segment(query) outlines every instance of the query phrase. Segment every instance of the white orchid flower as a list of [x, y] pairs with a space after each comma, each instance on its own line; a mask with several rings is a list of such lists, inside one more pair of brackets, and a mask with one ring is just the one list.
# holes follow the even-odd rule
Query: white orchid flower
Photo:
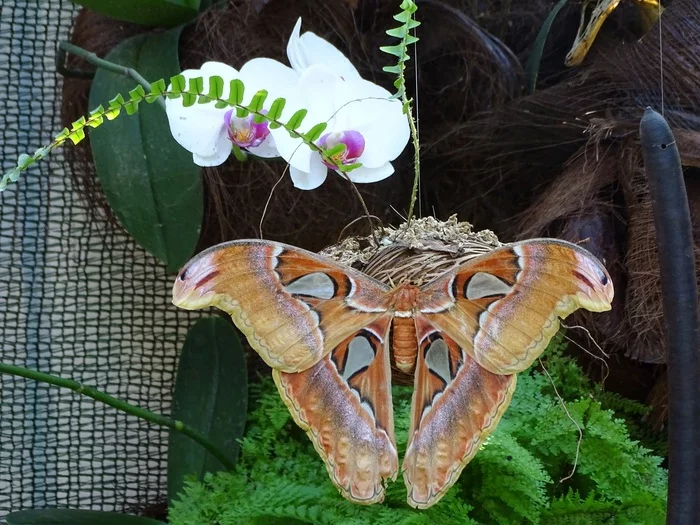
[[297, 131], [304, 133], [320, 122], [328, 123], [324, 133], [315, 143], [319, 148], [328, 150], [340, 143], [346, 144], [345, 151], [326, 162], [320, 153], [311, 149], [298, 138], [292, 137], [283, 127], [271, 131], [279, 153], [290, 165], [290, 174], [295, 187], [306, 190], [315, 189], [325, 181], [328, 169], [337, 170], [338, 166], [359, 163], [363, 166], [346, 173], [352, 182], [367, 183], [383, 180], [394, 173], [391, 163], [405, 148], [410, 135], [407, 117], [403, 114], [401, 101], [390, 99], [390, 93], [382, 87], [361, 78], [350, 62], [331, 44], [309, 32], [299, 36], [301, 22], [297, 22], [288, 47], [289, 60], [295, 70], [301, 73], [295, 93], [290, 96], [286, 108], [307, 109], [308, 113], [303, 124]]
[[[194, 163], [201, 166], [219, 166], [230, 156], [233, 144], [248, 151], [256, 156], [268, 158], [279, 156], [267, 122], [255, 123], [251, 114], [243, 118], [236, 117], [234, 108], [218, 108], [212, 103], [184, 107], [181, 98], [166, 100], [166, 112], [173, 137], [179, 144], [192, 153]], [[181, 73], [187, 80], [198, 77], [203, 77], [206, 91], [209, 77], [218, 76], [223, 79], [224, 87], [223, 98], [229, 98], [230, 80], [239, 79], [244, 83], [244, 104], [248, 103], [259, 90], [264, 89], [269, 93], [265, 105], [269, 106], [275, 98], [287, 96], [298, 82], [298, 73], [277, 61], [266, 58], [256, 58], [244, 64], [240, 71], [220, 62], [206, 62], [197, 70], [186, 70]]]
[[301, 31], [302, 18], [298, 18], [289, 40], [287, 47], [287, 55], [292, 69], [300, 74], [310, 67], [316, 65], [322, 65], [335, 72], [345, 81], [361, 79], [360, 74], [350, 61], [337, 48], [327, 41], [311, 32], [305, 32], [302, 36]]

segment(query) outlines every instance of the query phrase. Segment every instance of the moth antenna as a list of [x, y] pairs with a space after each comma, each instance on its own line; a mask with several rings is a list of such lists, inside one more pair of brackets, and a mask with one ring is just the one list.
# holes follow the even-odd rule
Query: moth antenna
[[566, 415], [573, 423], [576, 427], [579, 435], [576, 450], [573, 467], [570, 473], [558, 481], [560, 484], [567, 480], [572, 478], [576, 471], [578, 462], [583, 435], [582, 429], [573, 418], [568, 410], [564, 401], [557, 389], [555, 383], [543, 363], [541, 359], [538, 359], [540, 365], [543, 371], [548, 378], [561, 405]]

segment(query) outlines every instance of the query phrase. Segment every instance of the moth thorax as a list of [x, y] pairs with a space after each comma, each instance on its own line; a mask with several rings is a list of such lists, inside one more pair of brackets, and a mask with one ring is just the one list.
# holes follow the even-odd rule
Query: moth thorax
[[415, 366], [418, 350], [417, 345], [415, 324], [412, 317], [394, 317], [392, 328], [392, 346], [395, 363], [398, 369], [406, 373], [410, 373]]

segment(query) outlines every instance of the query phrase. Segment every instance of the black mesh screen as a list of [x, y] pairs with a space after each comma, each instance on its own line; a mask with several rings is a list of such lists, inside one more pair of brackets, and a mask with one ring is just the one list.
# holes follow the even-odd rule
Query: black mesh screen
[[[0, 194], [0, 360], [75, 379], [157, 412], [169, 412], [177, 352], [191, 321], [190, 315], [170, 305], [171, 276], [123, 232], [110, 230], [90, 217], [85, 204], [75, 192], [61, 151], [57, 151]], [[69, 392], [14, 377], [0, 375], [0, 519], [10, 510], [59, 506], [109, 510], [128, 510], [165, 499], [166, 431]], [[56, 44], [68, 36], [77, 8], [68, 0], [8, 0], [0, 8], [0, 156], [3, 170], [13, 167], [18, 156], [46, 144], [60, 128], [61, 78], [55, 71]]]

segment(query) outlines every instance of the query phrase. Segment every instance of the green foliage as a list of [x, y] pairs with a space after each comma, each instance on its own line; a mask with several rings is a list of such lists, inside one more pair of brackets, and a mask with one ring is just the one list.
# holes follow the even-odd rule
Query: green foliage
[[5, 518], [8, 525], [127, 525], [164, 525], [163, 522], [143, 517], [126, 515], [118, 513], [98, 511], [65, 509], [53, 508], [54, 509], [26, 510], [11, 513]]
[[[168, 120], [161, 108], [155, 104], [159, 97], [148, 94], [142, 85], [133, 86], [133, 81], [124, 75], [99, 67], [90, 87], [89, 106], [93, 108], [118, 93], [108, 104], [108, 110], [99, 107], [90, 113], [90, 120], [84, 118], [73, 124], [78, 140], [84, 139], [86, 127], [95, 128], [90, 131], [90, 147], [97, 177], [111, 208], [122, 226], [140, 245], [166, 265], [169, 271], [175, 272], [192, 256], [200, 235], [200, 228], [203, 218], [204, 196], [201, 177], [201, 168], [191, 161], [192, 155], [177, 143], [170, 132]], [[178, 49], [181, 27], [152, 34], [139, 35], [125, 40], [113, 48], [104, 59], [126, 68], [132, 68], [151, 78], [167, 77], [180, 71]], [[165, 89], [164, 83], [155, 86], [151, 91]], [[114, 119], [109, 126], [100, 126], [106, 119]], [[116, 119], [123, 110], [128, 116]]]
[[418, 8], [413, 0], [403, 0], [400, 6], [401, 12], [392, 17], [402, 25], [386, 31], [387, 34], [400, 40], [399, 44], [380, 47], [381, 51], [399, 58], [397, 64], [390, 66], [386, 66], [382, 69], [397, 76], [394, 85], [397, 89], [397, 97], [403, 96], [405, 89], [405, 63], [411, 58], [408, 54], [408, 46], [414, 44], [418, 41], [417, 37], [411, 35], [411, 31], [421, 24], [415, 20], [415, 13]]
[[[425, 511], [412, 510], [405, 502], [406, 493], [401, 479], [388, 485], [385, 503], [366, 507], [349, 503], [338, 494], [306, 435], [296, 427], [270, 379], [264, 379], [251, 391], [254, 400], [236, 471], [206, 476], [203, 482], [191, 481], [171, 508], [170, 520], [173, 525], [200, 523], [227, 525], [300, 523], [353, 525], [365, 523], [399, 525], [417, 524], [540, 523], [549, 525], [570, 524], [664, 524], [666, 473], [659, 465], [662, 460], [629, 438], [624, 422], [615, 411], [603, 407], [597, 397], [600, 393], [572, 360], [562, 355], [561, 340], [555, 340], [549, 351], [546, 365], [571, 414], [584, 431], [576, 471], [572, 477], [560, 483], [571, 471], [576, 455], [579, 432], [563, 410], [547, 376], [536, 370], [521, 374], [513, 401], [498, 428], [463, 472], [459, 481], [438, 504]], [[412, 389], [394, 386], [395, 427], [399, 455], [405, 452]], [[639, 410], [638, 404], [617, 403], [622, 411]]]
[[148, 26], [173, 27], [190, 21], [196, 17], [200, 6], [200, 0], [121, 0], [117, 2], [108, 0], [72, 0], [76, 4], [81, 5], [101, 14], [120, 20]]
[[[254, 95], [248, 105], [243, 105], [244, 85], [240, 79], [231, 80], [229, 98], [223, 99], [223, 79], [218, 76], [209, 76], [206, 90], [203, 77], [191, 78], [189, 84], [183, 75], [177, 75], [170, 79], [171, 85], [168, 90], [163, 79], [151, 83], [149, 91], [139, 86], [128, 92], [128, 100], [121, 93], [109, 101], [106, 109], [101, 104], [89, 113], [88, 118], [82, 117], [57, 134], [50, 144], [35, 151], [33, 155], [21, 154], [16, 166], [5, 172], [0, 180], [0, 192], [6, 189], [7, 185], [18, 180], [22, 172], [46, 156], [54, 149], [69, 141], [76, 145], [86, 137], [86, 128], [96, 128], [102, 125], [105, 119], [109, 121], [116, 119], [123, 110], [129, 115], [137, 114], [142, 101], [151, 104], [165, 97], [172, 99], [182, 98], [184, 107], [213, 102], [217, 108], [231, 107], [236, 109], [237, 116], [242, 117], [253, 114], [256, 123], [267, 121], [272, 129], [283, 127], [295, 138], [299, 139], [313, 150], [319, 153], [330, 164], [334, 164], [327, 152], [314, 143], [327, 124], [323, 122], [313, 126], [307, 134], [297, 132], [308, 112], [304, 109], [296, 111], [286, 123], [280, 119], [287, 101], [283, 98], [274, 99], [268, 113], [261, 109], [269, 94], [265, 90], [261, 90]], [[337, 166], [337, 171], [348, 172], [360, 167], [361, 163]]]
[[539, 72], [540, 64], [544, 49], [545, 44], [555, 18], [561, 10], [568, 2], [568, 0], [559, 0], [550, 12], [540, 29], [536, 38], [534, 45], [527, 62], [526, 68], [528, 89], [529, 93], [534, 93], [536, 87], [537, 79]]
[[[412, 99], [407, 98], [405, 87], [405, 63], [411, 58], [408, 54], [408, 46], [416, 43], [419, 39], [409, 33], [421, 24], [415, 18], [415, 14], [418, 8], [414, 0], [403, 0], [400, 6], [401, 12], [393, 17], [396, 21], [401, 22], [400, 26], [386, 31], [387, 35], [401, 39], [398, 45], [380, 47], [380, 50], [398, 58], [398, 64], [384, 67], [383, 71], [397, 75], [394, 82], [397, 92], [393, 97], [401, 99], [403, 106], [403, 112], [407, 115], [414, 149], [414, 178], [408, 213], [408, 221], [412, 220], [414, 207], [417, 199], [417, 193], [420, 177], [420, 153], [418, 131], [412, 111]], [[346, 166], [344, 171], [349, 171], [350, 166]]]
[[[247, 371], [244, 353], [240, 339], [231, 323], [219, 317], [211, 317], [198, 320], [189, 331], [180, 355], [173, 399], [172, 418], [185, 422], [207, 437], [211, 443], [228, 456], [230, 463], [235, 463], [239, 449], [239, 440], [244, 434], [248, 402]], [[168, 492], [171, 498], [181, 491], [185, 477], [193, 475], [200, 479], [207, 472], [225, 471], [225, 466], [196, 442], [179, 432], [170, 431], [168, 450]]]

